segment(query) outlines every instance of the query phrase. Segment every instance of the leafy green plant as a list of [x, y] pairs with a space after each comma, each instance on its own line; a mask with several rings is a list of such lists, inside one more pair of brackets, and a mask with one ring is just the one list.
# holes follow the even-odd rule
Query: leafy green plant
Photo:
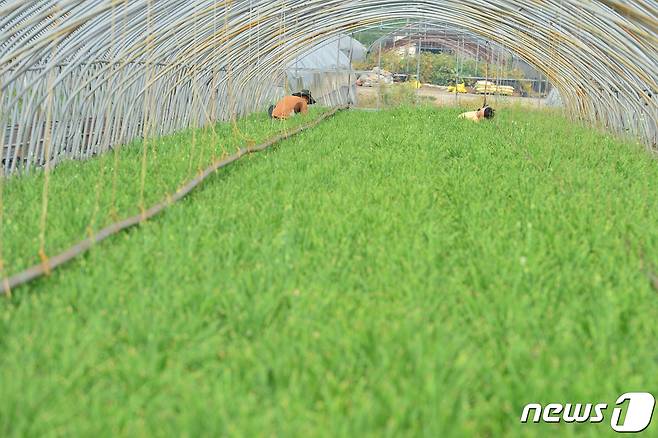
[[[141, 207], [147, 208], [171, 194], [215, 160], [251, 142], [262, 142], [275, 135], [307, 122], [318, 116], [325, 109], [314, 107], [308, 115], [298, 116], [286, 121], [272, 120], [262, 113], [240, 120], [236, 125], [221, 123], [211, 128], [184, 131], [168, 137], [138, 141], [90, 161], [68, 161], [55, 168], [51, 174], [48, 193], [48, 211], [45, 232], [45, 249], [47, 254], [56, 254], [77, 241], [87, 237], [91, 231], [100, 229], [118, 219], [138, 214]], [[0, 231], [4, 237], [3, 248], [5, 271], [11, 274], [39, 262], [38, 254], [44, 180], [43, 171], [24, 177], [14, 177], [3, 184], [3, 220]], [[141, 180], [143, 151], [146, 150], [146, 163], [143, 190]]]
[[391, 106], [410, 105], [414, 104], [416, 94], [415, 89], [407, 84], [395, 84], [397, 85], [382, 86], [382, 101], [385, 106]]
[[[612, 404], [621, 392], [658, 389], [656, 352], [658, 296], [651, 282], [658, 265], [657, 162], [640, 147], [573, 124], [556, 114], [518, 109], [499, 111], [492, 122], [476, 124], [457, 119], [458, 109], [402, 108], [390, 111], [342, 113], [314, 129], [222, 171], [199, 190], [155, 220], [105, 242], [68, 267], [0, 302], [0, 433], [4, 436], [78, 435], [119, 436], [185, 435], [296, 436], [466, 436], [602, 435], [610, 431], [607, 424], [522, 425], [518, 420], [524, 405], [531, 402], [604, 402]], [[158, 140], [156, 151], [163, 165], [149, 173], [148, 197], [172, 188], [186, 175], [191, 143], [206, 151], [235, 147], [230, 127], [220, 126], [218, 138], [190, 132]], [[86, 223], [87, 189], [99, 180], [99, 168], [113, 164], [112, 155], [83, 163], [71, 163], [53, 172], [54, 204], [62, 223]], [[33, 198], [42, 188], [40, 176], [9, 183], [7, 209]], [[135, 201], [129, 178], [141, 147], [119, 153], [120, 169], [126, 169], [117, 201], [133, 208]], [[16, 252], [32, 246], [29, 214], [18, 216], [20, 235], [5, 223], [4, 241]], [[240, 129], [256, 139], [281, 128], [258, 115]]]
[[[422, 82], [430, 83], [438, 85], [449, 85], [454, 83], [456, 77], [473, 76], [484, 77], [486, 71], [485, 64], [471, 59], [463, 59], [458, 62], [457, 58], [453, 55], [445, 54], [423, 53], [420, 56], [420, 61], [419, 66], [416, 56], [408, 56], [408, 59], [393, 50], [383, 51], [381, 58], [381, 66], [386, 70], [396, 73], [403, 73], [416, 74], [417, 67], [420, 67], [420, 78]], [[359, 70], [369, 70], [379, 65], [379, 55], [378, 51], [372, 51], [365, 62], [359, 63], [355, 63], [355, 68]]]

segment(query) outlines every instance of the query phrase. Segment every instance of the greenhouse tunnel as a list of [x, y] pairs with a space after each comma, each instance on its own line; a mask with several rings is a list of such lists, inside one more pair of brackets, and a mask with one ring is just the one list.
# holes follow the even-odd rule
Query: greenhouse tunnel
[[658, 77], [658, 0], [0, 0], [0, 432], [0, 436], [196, 436], [427, 437], [604, 436], [628, 425], [658, 438], [657, 416], [652, 417], [658, 392]]
[[658, 134], [657, 68], [658, 62], [658, 12], [654, 1], [501, 1], [312, 1], [240, 1], [62, 0], [0, 1], [0, 83], [4, 130], [2, 150], [3, 174], [12, 174], [21, 162], [27, 169], [67, 159], [86, 158], [142, 136], [160, 135], [264, 110], [282, 91], [272, 84], [283, 84], [289, 68], [299, 55], [337, 37], [398, 20], [421, 20], [459, 28], [509, 49], [548, 78], [561, 94], [567, 116], [616, 133], [634, 137], [655, 150]]

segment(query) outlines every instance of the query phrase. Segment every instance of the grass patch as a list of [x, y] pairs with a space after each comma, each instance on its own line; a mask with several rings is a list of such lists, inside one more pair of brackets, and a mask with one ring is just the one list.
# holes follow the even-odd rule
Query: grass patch
[[[604, 402], [612, 405], [619, 394], [631, 391], [658, 392], [658, 358], [656, 354], [658, 295], [648, 276], [658, 265], [657, 163], [638, 147], [571, 124], [556, 116], [521, 110], [501, 111], [492, 123], [473, 124], [456, 120], [457, 110], [401, 109], [392, 111], [344, 113], [264, 154], [257, 155], [228, 168], [162, 216], [94, 248], [88, 255], [0, 303], [0, 435], [212, 435], [431, 436], [600, 435], [610, 431], [609, 425], [521, 425], [518, 421], [523, 405], [532, 402]], [[62, 222], [77, 222], [70, 234], [84, 230], [89, 220], [59, 198], [95, 185], [99, 167], [107, 158], [64, 166], [53, 174], [53, 188]], [[171, 151], [171, 173], [158, 174], [153, 194], [174, 187], [184, 175], [189, 132], [158, 143], [159, 161]], [[41, 190], [40, 176], [6, 186], [9, 196]], [[134, 176], [126, 175], [120, 186], [126, 209], [134, 208]], [[20, 249], [30, 239], [5, 233], [6, 244]], [[269, 130], [267, 121], [255, 119], [253, 129]], [[68, 180], [69, 190], [54, 191]]]
[[[46, 254], [56, 254], [79, 240], [119, 219], [138, 214], [142, 205], [146, 208], [162, 200], [220, 157], [230, 154], [250, 142], [258, 144], [282, 132], [293, 129], [318, 117], [325, 109], [313, 108], [308, 114], [285, 121], [271, 120], [264, 114], [256, 114], [241, 120], [237, 124], [221, 123], [211, 128], [185, 131], [171, 136], [136, 142], [88, 161], [68, 161], [55, 168], [51, 174], [48, 193], [48, 211], [45, 234]], [[6, 272], [15, 273], [39, 262], [38, 252], [40, 244], [41, 219], [44, 178], [43, 172], [36, 172], [29, 176], [10, 179], [3, 188], [4, 219], [1, 230], [4, 237], [3, 250]], [[142, 192], [142, 165], [146, 153], [145, 177]]]

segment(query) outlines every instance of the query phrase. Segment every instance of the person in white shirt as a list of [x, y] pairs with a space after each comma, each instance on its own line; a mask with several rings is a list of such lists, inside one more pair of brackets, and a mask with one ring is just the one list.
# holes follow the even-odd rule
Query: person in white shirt
[[484, 105], [484, 106], [476, 111], [465, 112], [459, 115], [459, 119], [466, 119], [475, 122], [479, 122], [484, 119], [489, 119], [493, 118], [495, 114], [495, 110], [488, 105]]

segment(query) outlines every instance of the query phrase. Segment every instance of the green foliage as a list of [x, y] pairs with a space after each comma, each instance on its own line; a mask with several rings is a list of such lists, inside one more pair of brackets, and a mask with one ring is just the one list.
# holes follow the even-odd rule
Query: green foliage
[[360, 42], [365, 46], [368, 47], [381, 37], [385, 36], [390, 34], [390, 29], [396, 26], [402, 27], [407, 23], [406, 20], [393, 20], [387, 22], [386, 29], [374, 28], [367, 30], [354, 33], [350, 35]]
[[384, 106], [395, 107], [403, 105], [411, 105], [415, 103], [416, 97], [415, 89], [407, 84], [401, 84], [397, 85], [387, 85], [382, 87], [382, 102]]
[[[456, 77], [473, 76], [477, 76], [484, 77], [486, 68], [482, 62], [478, 63], [474, 60], [458, 60], [454, 55], [444, 54], [422, 53], [420, 61], [420, 78], [422, 82], [430, 83], [440, 85], [447, 85], [454, 84]], [[418, 60], [416, 55], [410, 55], [405, 57], [394, 51], [382, 52], [381, 61], [381, 67], [394, 73], [401, 73], [416, 74], [418, 66]], [[372, 51], [365, 62], [361, 63], [355, 63], [355, 68], [362, 70], [370, 70], [379, 65], [379, 55], [377, 51]]]
[[[534, 91], [532, 82], [526, 81], [519, 81], [518, 86], [523, 95], [529, 96], [536, 95]], [[525, 79], [525, 73], [520, 69], [516, 68], [509, 71], [508, 77], [516, 79]]]
[[[530, 402], [610, 402], [623, 391], [657, 391], [658, 297], [647, 276], [658, 267], [657, 162], [638, 147], [571, 124], [560, 117], [524, 109], [500, 111], [491, 123], [474, 124], [456, 119], [457, 110], [403, 109], [378, 113], [346, 112], [266, 153], [254, 156], [222, 171], [189, 198], [143, 226], [104, 242], [82, 259], [0, 302], [0, 436], [546, 436], [565, 435], [598, 436], [610, 431], [607, 424], [565, 425], [521, 425], [518, 421], [523, 405]], [[98, 179], [99, 166], [113, 162], [111, 157], [63, 166], [53, 173], [54, 209], [63, 222], [88, 222], [77, 208]], [[191, 138], [189, 131], [157, 142], [158, 160], [168, 163], [149, 173], [149, 193], [174, 186], [185, 176]], [[41, 190], [40, 177], [10, 182], [10, 204]], [[278, 129], [260, 115], [241, 127], [253, 137]], [[30, 235], [4, 232], [13, 251], [33, 246]], [[119, 154], [121, 169], [131, 170], [141, 148]], [[118, 195], [126, 206], [135, 201], [127, 174]], [[197, 132], [197, 148], [222, 150], [211, 138]], [[655, 435], [656, 423], [646, 432]]]
[[356, 33], [352, 35], [355, 39], [363, 44], [367, 49], [371, 45], [381, 37], [387, 35], [388, 31], [375, 29]]
[[[98, 230], [120, 218], [131, 216], [140, 213], [142, 158], [144, 143], [136, 142], [118, 150], [89, 161], [68, 161], [55, 168], [51, 175], [48, 196], [48, 214], [45, 233], [47, 254], [56, 254], [76, 241], [87, 237], [89, 228]], [[147, 207], [162, 200], [213, 162], [213, 158], [234, 152], [247, 141], [261, 142], [279, 133], [309, 121], [321, 112], [321, 108], [313, 107], [308, 115], [295, 117], [287, 121], [270, 120], [265, 114], [254, 115], [240, 121], [235, 130], [231, 124], [220, 123], [213, 129], [191, 130], [163, 138], [150, 140], [145, 144], [147, 161], [143, 203]], [[4, 214], [1, 232], [4, 237], [3, 248], [6, 271], [13, 273], [39, 262], [38, 252], [44, 176], [42, 171], [28, 176], [10, 179], [4, 186]]]

